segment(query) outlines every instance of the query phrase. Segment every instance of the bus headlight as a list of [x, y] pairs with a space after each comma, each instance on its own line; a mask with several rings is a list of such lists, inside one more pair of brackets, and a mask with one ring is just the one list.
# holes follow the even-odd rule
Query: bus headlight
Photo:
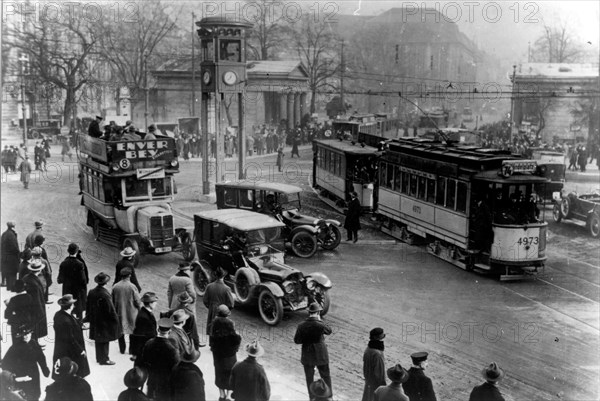
[[178, 161], [174, 159], [174, 161], [173, 159], [170, 163], [172, 167], [177, 167], [178, 165]]
[[112, 167], [112, 170], [116, 172], [117, 171], [119, 170], [119, 165], [117, 163], [113, 163], [111, 167]]

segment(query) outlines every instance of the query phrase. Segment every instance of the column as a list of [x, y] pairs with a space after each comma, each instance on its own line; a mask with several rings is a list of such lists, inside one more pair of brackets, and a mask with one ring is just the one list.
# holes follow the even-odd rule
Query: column
[[306, 92], [302, 92], [300, 95], [300, 111], [301, 117], [305, 115], [308, 111], [306, 107], [306, 102], [307, 94]]
[[302, 117], [301, 113], [300, 100], [300, 94], [295, 92], [294, 97], [294, 126], [302, 122], [301, 121]]
[[278, 123], [282, 120], [287, 118], [287, 103], [286, 105], [287, 99], [287, 95], [284, 93], [279, 93], [279, 121], [276, 122]]
[[294, 127], [294, 93], [290, 92], [286, 94], [287, 100], [287, 110], [288, 128], [293, 129]]
[[265, 124], [266, 123], [270, 123], [273, 114], [272, 105], [272, 92], [263, 91], [262, 94], [264, 108], [264, 112], [263, 116]]

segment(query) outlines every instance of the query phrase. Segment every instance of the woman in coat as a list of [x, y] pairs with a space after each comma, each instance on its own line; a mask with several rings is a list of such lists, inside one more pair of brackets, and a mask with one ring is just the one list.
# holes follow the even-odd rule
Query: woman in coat
[[220, 399], [227, 399], [229, 395], [228, 393], [231, 389], [230, 384], [230, 380], [231, 370], [237, 361], [236, 354], [239, 349], [241, 341], [241, 336], [236, 332], [234, 324], [228, 317], [231, 313], [229, 309], [226, 305], [220, 305], [217, 310], [217, 315], [212, 324], [209, 342], [212, 351], [215, 370], [215, 384], [219, 389], [220, 395]]
[[1, 235], [1, 261], [0, 266], [2, 277], [2, 283], [6, 285], [8, 291], [14, 291], [13, 287], [16, 279], [20, 261], [20, 252], [17, 233], [15, 229], [16, 224], [12, 221], [7, 221], [7, 230]]
[[28, 401], [38, 401], [41, 394], [40, 385], [40, 378], [38, 366], [42, 369], [44, 376], [48, 377], [50, 373], [45, 357], [41, 348], [35, 341], [31, 341], [32, 337], [32, 333], [31, 329], [24, 329], [18, 333], [18, 339], [8, 350], [2, 362], [2, 368], [11, 372], [18, 378], [27, 376], [32, 379], [18, 383], [18, 387], [24, 392]]
[[357, 234], [359, 229], [361, 229], [360, 221], [361, 207], [360, 203], [357, 197], [357, 193], [353, 191], [350, 195], [351, 199], [348, 205], [344, 227], [347, 231], [347, 241], [352, 241], [356, 243], [358, 239]]
[[[78, 376], [85, 377], [89, 375], [90, 371], [82, 328], [79, 322], [72, 314], [76, 301], [71, 294], [66, 294], [57, 301], [61, 309], [54, 315], [55, 344], [53, 358], [53, 363], [62, 358], [67, 357], [72, 361], [76, 363], [78, 367]], [[53, 371], [53, 377], [56, 381], [57, 373]]]

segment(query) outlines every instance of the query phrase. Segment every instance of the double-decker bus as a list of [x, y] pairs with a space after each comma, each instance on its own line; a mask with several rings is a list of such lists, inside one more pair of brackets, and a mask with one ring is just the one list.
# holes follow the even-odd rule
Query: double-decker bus
[[544, 267], [547, 228], [537, 204], [536, 188], [545, 185], [547, 179], [539, 176], [536, 161], [524, 159], [504, 151], [466, 146], [451, 146], [443, 142], [424, 138], [407, 138], [388, 142], [384, 153], [379, 160], [378, 201], [376, 212], [383, 222], [382, 231], [407, 242], [425, 242], [431, 253], [466, 270], [480, 270], [496, 275], [502, 280], [514, 280], [539, 271]]
[[87, 210], [87, 225], [92, 227], [95, 238], [110, 245], [124, 248], [131, 247], [139, 254], [139, 250], [157, 254], [169, 252], [178, 247], [181, 242], [191, 244], [191, 239], [185, 229], [175, 229], [171, 207], [175, 192], [174, 174], [178, 173], [179, 169], [175, 140], [169, 137], [157, 135], [156, 139], [120, 141], [107, 141], [81, 134], [78, 138], [79, 148], [79, 165], [82, 182], [83, 204]]

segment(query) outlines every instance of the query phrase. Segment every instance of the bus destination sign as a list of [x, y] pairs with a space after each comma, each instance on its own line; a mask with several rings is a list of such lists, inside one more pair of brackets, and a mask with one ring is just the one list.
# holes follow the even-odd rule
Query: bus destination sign
[[113, 157], [131, 159], [129, 160], [141, 159], [164, 160], [168, 160], [174, 158], [174, 149], [168, 147], [169, 142], [165, 140], [146, 140], [142, 141], [135, 141], [119, 142], [115, 143], [115, 152]]

